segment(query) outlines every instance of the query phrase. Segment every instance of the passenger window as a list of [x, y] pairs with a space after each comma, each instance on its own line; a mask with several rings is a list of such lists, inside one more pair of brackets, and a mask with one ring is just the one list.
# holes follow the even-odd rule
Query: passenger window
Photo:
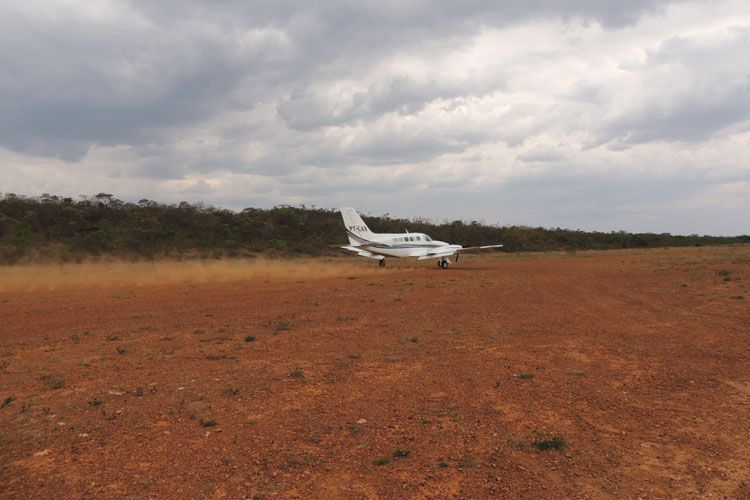
[[417, 236], [416, 239], [417, 241], [421, 241], [421, 237], [419, 236]]

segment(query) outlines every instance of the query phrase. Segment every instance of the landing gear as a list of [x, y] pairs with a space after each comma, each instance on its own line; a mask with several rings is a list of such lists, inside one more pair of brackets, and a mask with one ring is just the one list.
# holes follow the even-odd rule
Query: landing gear
[[386, 265], [386, 263], [385, 258], [381, 258], [383, 259], [379, 259], [379, 266], [381, 267], [385, 267]]
[[448, 261], [446, 260], [441, 260], [439, 261], [438, 262], [438, 266], [445, 270], [448, 269]]

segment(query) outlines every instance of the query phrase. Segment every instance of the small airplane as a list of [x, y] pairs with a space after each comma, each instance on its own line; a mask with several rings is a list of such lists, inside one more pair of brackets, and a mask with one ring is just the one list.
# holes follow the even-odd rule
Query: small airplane
[[415, 257], [419, 260], [437, 259], [437, 266], [445, 270], [451, 262], [449, 258], [454, 255], [457, 263], [460, 253], [503, 247], [502, 244], [469, 247], [432, 240], [427, 234], [418, 233], [373, 233], [364, 222], [353, 207], [340, 208], [346, 228], [349, 244], [340, 247], [355, 252], [360, 256], [377, 259], [381, 268], [386, 265], [385, 256], [400, 257]]

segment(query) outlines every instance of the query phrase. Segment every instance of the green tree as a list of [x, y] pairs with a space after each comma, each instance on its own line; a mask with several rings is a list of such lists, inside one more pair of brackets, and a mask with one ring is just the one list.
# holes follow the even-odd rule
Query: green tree
[[23, 253], [31, 247], [34, 239], [30, 225], [23, 221], [21, 221], [16, 223], [12, 233], [11, 242], [19, 253]]

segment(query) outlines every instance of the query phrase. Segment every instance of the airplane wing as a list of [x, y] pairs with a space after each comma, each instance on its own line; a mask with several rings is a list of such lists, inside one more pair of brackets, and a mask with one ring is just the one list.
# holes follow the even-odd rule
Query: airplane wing
[[499, 248], [503, 246], [501, 243], [497, 245], [489, 245], [473, 247], [468, 247], [464, 248], [459, 245], [451, 245], [444, 247], [438, 247], [418, 257], [418, 260], [422, 260], [436, 258], [447, 258], [455, 254], [478, 251], [494, 248]]
[[494, 248], [499, 248], [504, 246], [501, 244], [497, 244], [495, 245], [489, 245], [472, 247], [468, 247], [462, 248], [456, 251], [455, 253], [463, 253], [477, 251]]

